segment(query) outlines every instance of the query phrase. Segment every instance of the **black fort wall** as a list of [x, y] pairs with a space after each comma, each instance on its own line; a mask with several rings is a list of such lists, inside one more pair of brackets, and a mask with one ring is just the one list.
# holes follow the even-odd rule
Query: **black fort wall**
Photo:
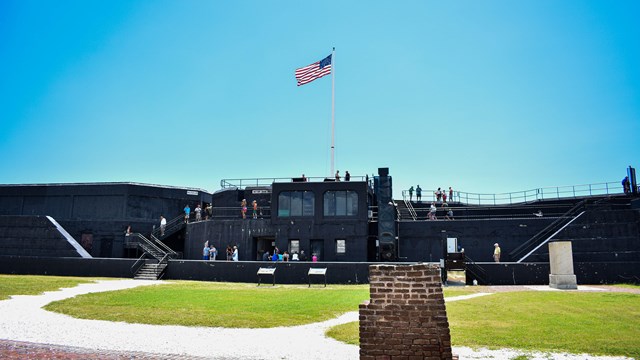
[[26, 215], [51, 216], [62, 226], [94, 257], [124, 257], [124, 232], [127, 225], [131, 225], [133, 232], [150, 233], [154, 226], [159, 226], [159, 216], [163, 215], [168, 219], [179, 215], [186, 204], [194, 208], [197, 203], [211, 203], [211, 194], [195, 189], [128, 183], [99, 183], [95, 184], [55, 184], [33, 185], [0, 185], [0, 215]]

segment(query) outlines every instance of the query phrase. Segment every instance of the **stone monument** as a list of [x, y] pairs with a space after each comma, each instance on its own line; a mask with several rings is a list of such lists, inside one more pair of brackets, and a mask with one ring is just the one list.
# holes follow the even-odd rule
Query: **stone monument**
[[574, 272], [572, 254], [572, 248], [571, 241], [553, 241], [549, 243], [550, 270], [549, 281], [549, 285], [551, 288], [562, 289], [577, 289], [577, 281]]

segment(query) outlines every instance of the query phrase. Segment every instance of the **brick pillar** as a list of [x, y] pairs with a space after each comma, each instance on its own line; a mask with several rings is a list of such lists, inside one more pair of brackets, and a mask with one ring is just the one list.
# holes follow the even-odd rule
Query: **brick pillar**
[[360, 305], [359, 309], [360, 325], [360, 360], [411, 360], [434, 359], [453, 359], [452, 354], [449, 327], [442, 290], [439, 267], [423, 264], [415, 265], [371, 265], [369, 269], [370, 291], [370, 301]]

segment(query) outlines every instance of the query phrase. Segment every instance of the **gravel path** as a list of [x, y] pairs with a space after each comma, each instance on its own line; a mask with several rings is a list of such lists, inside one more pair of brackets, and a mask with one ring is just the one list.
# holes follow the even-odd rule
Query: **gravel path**
[[[326, 329], [335, 325], [358, 320], [358, 312], [350, 312], [332, 320], [300, 326], [263, 329], [237, 329], [133, 324], [95, 320], [76, 319], [66, 315], [46, 311], [41, 308], [51, 302], [87, 293], [109, 291], [162, 284], [162, 281], [118, 280], [100, 280], [95, 283], [81, 284], [76, 287], [34, 296], [14, 296], [8, 300], [0, 301], [0, 340], [0, 358], [17, 359], [33, 358], [52, 359], [194, 359], [202, 358], [226, 360], [247, 359], [281, 360], [286, 359], [315, 360], [359, 359], [359, 350], [357, 346], [345, 344], [324, 336]], [[511, 350], [475, 350], [455, 346], [452, 353], [460, 355], [460, 359], [511, 359], [524, 353]], [[567, 360], [590, 359], [625, 359], [621, 358], [527, 352], [528, 359], [550, 359]], [[490, 293], [479, 293], [446, 299], [450, 302], [468, 299], [473, 297], [490, 295]]]

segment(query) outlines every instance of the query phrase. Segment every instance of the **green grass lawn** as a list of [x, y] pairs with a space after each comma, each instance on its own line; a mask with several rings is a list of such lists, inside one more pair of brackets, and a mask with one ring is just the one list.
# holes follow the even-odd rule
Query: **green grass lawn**
[[[453, 346], [485, 347], [490, 348], [511, 348], [536, 351], [552, 351], [601, 355], [621, 355], [640, 359], [640, 295], [621, 293], [534, 292], [501, 293], [447, 304], [447, 313], [451, 330]], [[330, 328], [327, 335], [350, 344], [358, 344], [358, 321]]]
[[257, 287], [253, 284], [221, 283], [186, 281], [176, 281], [169, 284], [154, 286], [145, 286], [126, 290], [88, 294], [52, 303], [46, 306], [47, 310], [64, 313], [75, 317], [136, 323], [239, 328], [265, 328], [306, 324], [330, 319], [348, 311], [357, 311], [359, 304], [370, 297], [368, 285], [314, 287], [308, 288], [304, 285], [286, 285]]
[[[583, 353], [634, 357], [640, 359], [640, 295], [624, 293], [550, 291], [546, 292], [525, 291], [498, 293], [478, 298], [448, 303], [447, 312], [454, 346], [509, 348], [536, 351]], [[368, 285], [333, 286], [308, 288], [304, 285], [286, 285], [257, 287], [253, 284], [247, 284], [176, 281], [169, 284], [85, 295], [49, 304], [45, 309], [83, 318], [153, 324], [169, 324], [195, 326], [261, 328], [298, 325], [327, 320], [348, 311], [357, 311], [359, 304], [369, 298]], [[23, 294], [34, 294], [91, 281], [94, 279], [45, 276], [14, 276], [0, 275], [0, 296]], [[358, 345], [358, 321], [329, 329], [328, 335], [344, 342]], [[486, 290], [484, 287], [448, 287], [444, 289], [445, 297], [465, 295]]]
[[8, 299], [12, 295], [35, 295], [40, 294], [46, 291], [53, 291], [64, 288], [74, 287], [81, 283], [86, 283], [93, 282], [94, 279], [74, 277], [48, 276], [36, 276], [14, 275], [0, 275], [0, 300]]

